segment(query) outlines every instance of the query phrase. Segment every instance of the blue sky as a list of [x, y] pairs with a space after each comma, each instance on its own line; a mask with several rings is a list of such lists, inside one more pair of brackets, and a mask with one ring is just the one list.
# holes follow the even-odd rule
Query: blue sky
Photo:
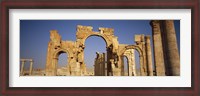
[[[76, 39], [76, 25], [92, 26], [94, 31], [98, 31], [98, 28], [101, 27], [113, 28], [114, 30], [114, 35], [118, 37], [118, 40], [120, 44], [135, 44], [134, 41], [134, 35], [139, 34], [151, 35], [152, 37], [152, 33], [150, 23], [149, 25], [150, 20], [20, 20], [20, 58], [31, 58], [35, 61], [33, 66], [36, 70], [36, 68], [45, 68], [46, 60], [47, 49], [48, 43], [50, 39], [50, 35], [49, 31], [52, 30], [58, 30], [58, 33], [62, 36], [62, 40], [66, 40], [75, 41]], [[106, 52], [106, 47], [105, 49], [106, 44], [104, 40], [100, 37], [94, 36], [90, 36], [92, 37], [87, 38], [85, 44], [86, 45], [84, 55], [85, 53], [85, 62], [88, 68], [89, 67], [93, 67], [94, 61], [95, 56], [96, 56], [95, 52]], [[178, 46], [180, 50], [180, 21], [176, 19], [175, 23], [175, 27], [177, 34]], [[66, 60], [67, 54], [60, 54], [59, 59], [58, 66], [65, 66], [67, 59]], [[27, 68], [28, 66], [26, 63], [25, 67]]]

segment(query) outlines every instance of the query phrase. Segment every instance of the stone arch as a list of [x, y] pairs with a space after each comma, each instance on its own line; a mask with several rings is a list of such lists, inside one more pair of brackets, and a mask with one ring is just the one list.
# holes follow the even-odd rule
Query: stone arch
[[69, 56], [67, 58], [73, 57], [72, 51], [71, 53], [68, 49], [59, 49], [57, 50], [53, 53], [53, 58], [58, 58], [58, 57], [61, 53], [65, 53]]
[[[135, 49], [128, 49], [124, 52], [123, 56], [125, 56], [122, 58], [126, 57], [127, 59], [127, 63], [126, 65], [125, 66], [125, 61], [123, 64], [124, 64], [124, 75], [125, 73], [126, 72], [128, 72], [128, 77], [129, 76], [137, 76], [136, 71], [136, 60], [135, 55], [136, 57], [135, 53]], [[127, 68], [128, 71], [126, 71], [125, 69], [125, 67], [127, 64], [127, 66], [128, 70]]]
[[[112, 51], [113, 49], [118, 47], [118, 45], [116, 44], [118, 44], [117, 40], [117, 36], [116, 38], [113, 33], [115, 31], [111, 28], [99, 28], [99, 32], [95, 32], [91, 29], [94, 29], [90, 26], [84, 26], [78, 25], [77, 28], [76, 38], [77, 36], [76, 45], [77, 49], [78, 47], [77, 55], [77, 59], [78, 61], [81, 65], [82, 66], [81, 69], [82, 73], [86, 68], [86, 65], [84, 61], [84, 53], [85, 43], [86, 39], [92, 36], [96, 36], [100, 37], [105, 41], [106, 45], [107, 54], [108, 54], [108, 49], [110, 49]], [[108, 56], [109, 58], [112, 57], [107, 55], [107, 59], [108, 59]], [[114, 42], [113, 40], [115, 40], [115, 42], [117, 42], [117, 43], [113, 43]], [[110, 68], [109, 71], [110, 73], [111, 67], [108, 67]], [[110, 55], [113, 53], [109, 51], [111, 53], [109, 53]], [[112, 64], [110, 63], [106, 65]]]
[[[130, 70], [129, 69], [130, 66], [129, 65], [130, 62], [129, 62], [129, 59], [127, 55], [123, 55], [122, 59], [123, 59], [123, 64], [124, 64], [124, 67], [123, 67], [124, 68], [123, 71], [124, 71], [124, 76], [128, 76], [129, 75], [129, 72]], [[125, 61], [127, 61], [125, 66]], [[126, 73], [127, 72], [127, 74]], [[126, 67], [125, 67], [126, 66]], [[126, 70], [125, 69], [126, 69]]]
[[78, 42], [80, 39], [80, 43], [84, 44], [86, 39], [91, 36], [97, 36], [102, 37], [105, 41], [106, 42], [107, 46], [111, 45], [112, 41], [112, 39], [114, 36], [114, 30], [111, 28], [99, 28], [99, 32], [95, 32], [93, 31], [93, 27], [89, 26], [84, 26], [78, 25], [77, 27], [77, 31], [76, 36], [78, 40], [79, 38]]
[[[81, 53], [83, 58], [82, 59], [83, 63], [81, 63], [81, 66], [84, 66], [86, 70], [86, 68], [87, 64], [86, 64], [84, 56], [85, 55], [84, 53], [85, 49], [84, 51], [85, 47], [85, 44], [87, 39], [93, 36], [96, 36], [101, 38], [99, 39], [103, 39], [105, 46], [103, 46], [106, 50], [104, 51], [107, 51], [107, 47], [111, 45], [112, 44], [109, 38], [108, 39], [105, 35], [101, 34], [95, 34], [95, 31], [94, 34], [90, 34], [86, 35], [82, 40], [81, 38], [82, 45], [83, 43], [83, 50], [80, 54], [79, 52], [80, 55]], [[84, 68], [80, 69], [84, 72]], [[105, 65], [104, 66], [105, 68]], [[104, 68], [104, 70], [105, 70], [105, 69]], [[105, 72], [104, 73], [105, 75]]]
[[137, 50], [140, 56], [143, 56], [143, 52], [141, 48], [139, 46], [135, 45], [127, 45], [129, 46], [125, 46], [120, 52], [120, 53], [122, 56], [124, 52], [129, 49], [133, 49]]
[[103, 34], [99, 34], [94, 32], [90, 34], [88, 34], [81, 40], [83, 45], [85, 45], [85, 41], [88, 40], [86, 39], [92, 36], [96, 36], [100, 37], [105, 41], [106, 45], [106, 47], [110, 46], [112, 44], [112, 40], [108, 38], [109, 37]]
[[[54, 70], [54, 74], [57, 75], [57, 70], [58, 62], [58, 58], [60, 54], [65, 53], [67, 54], [67, 62], [66, 62], [69, 66], [70, 61], [69, 63], [70, 59], [70, 56], [71, 58], [70, 53], [68, 50], [63, 49], [59, 49], [55, 51], [54, 50], [52, 61], [54, 62], [50, 63], [53, 65], [51, 66], [55, 66], [51, 69]], [[67, 74], [67, 73], [66, 72], [66, 74]]]
[[120, 56], [123, 56], [124, 52], [129, 49], [136, 49], [134, 50], [138, 51], [140, 60], [140, 72], [142, 76], [146, 75], [144, 73], [144, 67], [143, 69], [144, 65], [144, 58], [142, 49], [137, 45], [127, 45], [129, 46], [125, 46], [120, 52]]

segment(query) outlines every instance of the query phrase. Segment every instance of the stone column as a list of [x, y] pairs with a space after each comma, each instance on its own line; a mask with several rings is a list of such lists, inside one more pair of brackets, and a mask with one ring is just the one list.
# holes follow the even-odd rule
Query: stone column
[[95, 63], [94, 68], [95, 66], [94, 70], [95, 68], [94, 72], [95, 70], [95, 76], [99, 76], [97, 74], [97, 69], [98, 71], [97, 66], [98, 68], [97, 63], [97, 59], [95, 59]]
[[81, 76], [81, 66], [79, 62], [76, 62], [75, 72], [75, 76]]
[[112, 76], [112, 69], [110, 60], [112, 56], [112, 53], [109, 47], [106, 47], [107, 53], [107, 76]]
[[128, 58], [127, 62], [128, 66], [128, 76], [132, 76], [133, 70], [132, 71], [133, 62], [132, 58], [134, 58], [133, 54], [131, 52], [132, 49], [130, 49], [130, 52], [127, 57], [128, 57], [127, 60]]
[[144, 72], [144, 74], [146, 77], [148, 72], [147, 71], [147, 65], [148, 67], [147, 63], [147, 59], [146, 50], [145, 41], [145, 37], [143, 33], [141, 36], [141, 44], [143, 52], [143, 66], [144, 70], [143, 68]]
[[99, 72], [100, 74], [99, 69], [99, 59], [97, 57], [96, 65], [97, 71], [96, 69], [97, 75], [98, 76], [99, 76]]
[[120, 66], [117, 68], [121, 69], [121, 76], [124, 76], [125, 74], [124, 70], [125, 72], [124, 67], [124, 56], [119, 56], [120, 58], [120, 63], [117, 63], [122, 65], [118, 65]]
[[144, 63], [144, 59], [142, 55], [140, 54], [139, 58], [140, 56], [140, 74], [141, 76], [145, 76], [144, 67], [143, 68]]
[[20, 75], [23, 76], [24, 74], [23, 75], [24, 71], [24, 67], [25, 61], [24, 60], [20, 61], [22, 62], [21, 66], [21, 70]]
[[57, 74], [57, 68], [58, 58], [53, 58], [53, 63], [52, 61], [53, 65], [52, 63], [52, 70], [51, 68], [52, 72], [52, 75], [50, 76], [56, 76]]
[[159, 22], [161, 21], [156, 20], [152, 20], [154, 21], [150, 21], [152, 22], [150, 23], [152, 27], [153, 42], [154, 52], [154, 59], [156, 71], [156, 75], [159, 76], [165, 76], [165, 69], [164, 58], [163, 53], [162, 40], [161, 35], [160, 24]]
[[167, 61], [168, 65], [169, 75], [174, 76], [180, 76], [180, 58], [179, 56], [177, 43], [176, 34], [174, 26], [174, 24], [173, 20], [166, 20], [164, 21], [165, 33], [165, 37], [166, 37], [164, 41], [166, 42], [166, 47], [165, 45], [167, 56]]
[[114, 59], [110, 59], [112, 70], [112, 75], [115, 76], [121, 76], [121, 72], [120, 71], [121, 69], [116, 67], [114, 63]]
[[146, 36], [145, 41], [146, 39], [146, 49], [147, 57], [148, 71], [148, 76], [153, 76], [153, 70], [152, 65], [153, 67], [152, 62], [152, 56], [151, 49], [150, 40], [150, 36]]
[[103, 60], [103, 54], [101, 54], [100, 57], [100, 76], [103, 76], [103, 62], [102, 64]]
[[29, 75], [32, 75], [33, 65], [33, 60], [30, 60], [30, 64]]
[[131, 58], [130, 56], [131, 60], [131, 64], [132, 63], [130, 67], [130, 68], [132, 71], [131, 76], [137, 76], [136, 71], [136, 63], [135, 59], [136, 61], [135, 56], [135, 50], [133, 49], [131, 49]]
[[80, 68], [81, 76], [84, 76], [86, 72], [86, 64], [82, 63], [84, 62], [79, 62], [80, 64]]
[[102, 64], [103, 68], [103, 69], [102, 72], [103, 70], [103, 75], [101, 76], [105, 76], [105, 53], [103, 53], [103, 58], [102, 62], [103, 66]]

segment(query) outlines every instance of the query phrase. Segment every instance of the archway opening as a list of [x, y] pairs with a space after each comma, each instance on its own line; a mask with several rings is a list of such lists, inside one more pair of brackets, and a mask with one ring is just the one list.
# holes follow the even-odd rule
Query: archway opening
[[136, 76], [140, 75], [140, 59], [142, 58], [139, 57], [139, 53], [137, 49], [133, 48], [129, 48], [131, 49], [128, 49], [124, 52], [123, 57], [123, 66], [124, 70], [123, 68], [124, 76]]
[[58, 57], [57, 71], [57, 76], [66, 76], [67, 69], [66, 65], [67, 65], [68, 58], [67, 57], [67, 53], [60, 53]]
[[127, 56], [123, 56], [124, 68], [124, 76], [129, 76], [129, 66], [128, 57]]
[[[86, 65], [86, 69], [87, 73], [84, 75], [89, 76], [94, 76], [94, 75], [98, 76], [102, 76], [102, 74], [106, 73], [106, 70], [104, 70], [104, 72], [101, 71], [100, 73], [100, 69], [104, 68], [105, 69], [106, 69], [105, 66], [106, 66], [106, 62], [103, 61], [106, 61], [106, 46], [106, 42], [102, 37], [96, 36], [91, 36], [89, 37], [85, 40], [84, 59], [84, 61]], [[101, 54], [102, 57], [101, 60], [99, 56], [98, 60], [98, 64], [99, 64], [98, 66], [95, 62], [96, 57], [97, 59], [97, 54]], [[104, 58], [105, 60], [103, 60], [103, 58], [104, 56], [105, 58]], [[97, 73], [99, 74], [96, 74]]]

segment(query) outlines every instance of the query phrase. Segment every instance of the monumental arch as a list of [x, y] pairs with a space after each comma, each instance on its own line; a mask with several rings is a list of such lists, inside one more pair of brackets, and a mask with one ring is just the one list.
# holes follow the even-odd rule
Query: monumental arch
[[[144, 57], [142, 51], [139, 46], [134, 45], [130, 45], [128, 46], [124, 46], [120, 51], [119, 56], [121, 56], [121, 61], [123, 59], [123, 55], [127, 50], [134, 49], [138, 51], [140, 59], [140, 71], [141, 75], [144, 75], [143, 67], [144, 63], [143, 65], [144, 61]], [[121, 66], [125, 65], [123, 63], [123, 61], [120, 62], [122, 63]], [[120, 68], [122, 69], [122, 73], [124, 68]], [[129, 60], [129, 58], [127, 59]], [[129, 63], [130, 63], [131, 62], [129, 62]]]
[[[90, 26], [84, 26], [78, 25], [77, 27], [77, 31], [76, 35], [77, 39], [77, 47], [79, 47], [79, 48], [78, 52], [77, 50], [78, 62], [85, 67], [86, 65], [84, 63], [84, 55], [85, 41], [88, 37], [93, 36], [98, 36], [103, 38], [106, 43], [107, 56], [107, 60], [108, 59], [112, 58], [112, 54], [115, 53], [116, 53], [117, 48], [118, 44], [118, 41], [116, 36], [114, 36], [114, 30], [111, 28], [99, 28], [99, 32], [94, 32], [92, 27]], [[111, 63], [109, 62], [107, 62], [107, 74], [111, 74], [112, 73], [111, 68]]]
[[[103, 59], [108, 61], [102, 61], [106, 64], [100, 66], [104, 66], [104, 68], [98, 68], [99, 65], [95, 67], [95, 74], [98, 74], [98, 76], [113, 76], [125, 76], [124, 70], [124, 66], [123, 57], [129, 54], [135, 54], [131, 50], [136, 50], [139, 54], [140, 70], [140, 74], [136, 74], [135, 70], [136, 71], [134, 63], [135, 60], [131, 60], [130, 55], [128, 59], [129, 63], [128, 65], [129, 67], [129, 76], [161, 76], [165, 75], [180, 76], [180, 63], [177, 45], [174, 27], [172, 20], [151, 20], [152, 31], [153, 47], [154, 53], [155, 69], [153, 69], [152, 55], [153, 55], [151, 51], [150, 36], [146, 36], [142, 34], [138, 35], [135, 35], [135, 43], [137, 44], [131, 45], [123, 44], [119, 44], [118, 37], [114, 36], [114, 29], [110, 28], [99, 28], [99, 32], [95, 32], [91, 26], [86, 26], [78, 25], [76, 35], [76, 41], [64, 41], [61, 37], [56, 30], [50, 30], [50, 40], [48, 44], [47, 56], [46, 63], [46, 76], [57, 76], [57, 70], [58, 56], [62, 53], [68, 54], [66, 65], [67, 70], [66, 73], [67, 76], [83, 76], [87, 73], [86, 70], [86, 65], [84, 61], [84, 55], [85, 41], [88, 37], [93, 36], [98, 36], [104, 39], [106, 43], [106, 58], [104, 54], [103, 57], [99, 58], [100, 54], [96, 54], [98, 55], [96, 59], [97, 63]], [[175, 56], [175, 58], [172, 57]], [[106, 74], [105, 72], [106, 69]]]
[[[68, 72], [66, 72], [66, 75], [73, 75], [78, 76], [86, 74], [86, 65], [84, 62], [84, 55], [85, 41], [88, 37], [93, 36], [97, 36], [102, 37], [105, 41], [108, 54], [116, 53], [116, 50], [118, 50], [113, 48], [117, 48], [118, 44], [117, 38], [118, 37], [114, 36], [114, 30], [110, 28], [99, 28], [99, 32], [94, 32], [90, 26], [84, 26], [78, 25], [77, 27], [77, 31], [76, 35], [77, 39], [76, 41], [63, 41], [61, 37], [56, 30], [51, 30], [50, 33], [50, 41], [48, 45], [47, 57], [46, 64], [46, 75], [51, 76], [55, 76], [57, 72], [56, 72], [58, 60], [58, 56], [62, 53], [67, 53], [68, 55], [68, 61], [66, 66], [68, 70]], [[111, 65], [107, 64], [108, 66], [108, 74], [112, 73], [111, 72]], [[107, 58], [111, 58], [111, 55], [107, 55]], [[107, 63], [109, 63], [108, 61]]]
[[130, 50], [126, 50], [123, 55], [125, 55], [123, 56], [127, 58], [127, 75], [130, 76], [137, 76], [136, 69], [137, 71], [136, 67], [136, 63], [135, 54], [135, 50], [133, 49], [128, 49]]
[[[48, 44], [47, 56], [46, 63], [46, 75], [55, 75], [57, 74], [57, 70], [58, 56], [62, 53], [67, 53], [68, 55], [67, 59], [68, 61], [66, 62], [67, 64], [76, 63], [74, 56], [75, 49], [74, 51], [75, 46], [75, 42], [71, 41], [63, 41], [61, 37], [56, 30], [51, 30], [50, 33], [50, 42]], [[70, 68], [74, 66], [71, 66], [67, 65], [70, 71], [72, 69]], [[66, 73], [66, 75], [68, 74], [70, 73]]]

